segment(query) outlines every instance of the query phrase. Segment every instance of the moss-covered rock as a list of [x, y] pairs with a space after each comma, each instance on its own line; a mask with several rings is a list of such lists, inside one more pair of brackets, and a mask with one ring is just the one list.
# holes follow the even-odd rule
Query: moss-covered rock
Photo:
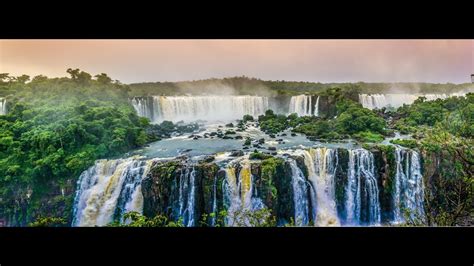
[[178, 199], [179, 195], [175, 195], [178, 191], [178, 184], [176, 176], [181, 169], [181, 165], [179, 160], [174, 160], [172, 161], [155, 163], [151, 168], [149, 174], [142, 180], [142, 192], [144, 200], [143, 214], [148, 217], [153, 217], [157, 215], [165, 215], [168, 217], [173, 217], [173, 212], [172, 207]]
[[346, 193], [345, 189], [347, 185], [348, 181], [348, 171], [349, 157], [349, 153], [347, 149], [341, 149], [337, 149], [338, 162], [336, 170], [335, 179], [335, 185], [336, 207], [341, 219], [345, 221], [346, 214], [345, 207], [346, 197]]
[[[203, 224], [211, 224], [211, 219], [210, 214], [212, 213], [217, 214], [222, 208], [222, 201], [223, 197], [222, 192], [222, 185], [223, 179], [222, 175], [218, 175], [219, 168], [216, 164], [212, 163], [207, 163], [196, 166], [197, 172], [196, 177], [198, 177], [196, 187], [197, 185], [198, 191], [202, 189], [202, 193], [197, 193], [197, 200], [196, 204], [197, 208], [196, 212], [196, 216], [200, 218], [205, 214], [206, 220]], [[214, 204], [216, 204], [216, 210], [214, 210]], [[213, 202], [215, 198], [216, 202]]]
[[[223, 193], [222, 189], [225, 175], [219, 174], [219, 167], [214, 163], [204, 160], [196, 164], [191, 163], [183, 158], [165, 162], [159, 162], [152, 166], [148, 175], [142, 182], [142, 192], [144, 199], [144, 203], [143, 214], [148, 217], [153, 217], [157, 215], [164, 215], [170, 219], [175, 220], [179, 220], [180, 196], [180, 184], [186, 173], [191, 171], [195, 171], [194, 186], [194, 220], [197, 221], [196, 226], [211, 224], [211, 213], [215, 214], [224, 209], [222, 200], [223, 198]], [[186, 194], [182, 200], [187, 200], [187, 191]], [[217, 207], [214, 211], [214, 203]]]
[[266, 207], [272, 210], [272, 214], [276, 217], [279, 224], [287, 223], [294, 215], [293, 197], [291, 169], [288, 163], [283, 158], [270, 157], [259, 162], [253, 163], [251, 168], [255, 183], [255, 187], [257, 192], [257, 196], [262, 199]]

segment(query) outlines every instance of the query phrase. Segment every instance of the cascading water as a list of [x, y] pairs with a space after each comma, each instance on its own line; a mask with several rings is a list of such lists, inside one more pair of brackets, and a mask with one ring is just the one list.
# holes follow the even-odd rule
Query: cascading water
[[421, 170], [420, 158], [418, 152], [397, 147], [395, 152], [396, 166], [396, 173], [394, 179], [393, 208], [393, 223], [400, 223], [404, 221], [403, 210], [408, 211], [408, 214], [413, 218], [423, 218], [424, 214], [424, 187]]
[[411, 104], [420, 97], [425, 97], [427, 101], [430, 101], [438, 99], [444, 99], [455, 96], [461, 97], [467, 94], [463, 92], [458, 93], [444, 94], [359, 94], [359, 101], [365, 108], [372, 109], [380, 109], [384, 107], [388, 107], [397, 108], [405, 104]]
[[4, 98], [0, 98], [0, 115], [6, 115], [7, 112], [6, 107], [6, 99]]
[[132, 105], [137, 112], [138, 115], [140, 116], [149, 118], [152, 122], [157, 122], [158, 120], [161, 116], [160, 112], [160, 108], [155, 108], [160, 106], [159, 101], [160, 97], [136, 97], [131, 100]]
[[306, 226], [309, 222], [309, 214], [308, 191], [308, 185], [304, 175], [300, 168], [297, 165], [296, 160], [289, 158], [289, 164], [291, 168], [292, 173], [292, 177], [293, 197], [295, 213], [294, 218], [295, 224], [298, 226]]
[[[250, 222], [246, 216], [246, 212], [251, 212], [259, 210], [265, 207], [261, 199], [257, 197], [253, 187], [253, 177], [251, 173], [250, 164], [247, 158], [236, 162], [232, 162], [225, 168], [226, 178], [224, 185], [224, 200], [227, 210], [226, 224], [230, 226], [250, 226]], [[239, 174], [237, 179], [235, 163], [239, 163], [240, 169]]]
[[182, 217], [184, 225], [189, 226], [195, 226], [195, 206], [196, 196], [195, 192], [196, 186], [196, 179], [195, 181], [196, 172], [195, 167], [187, 167], [181, 170], [181, 174], [179, 180], [180, 184], [179, 185], [179, 210], [178, 217]]
[[213, 188], [213, 197], [212, 208], [212, 212], [214, 215], [215, 216], [211, 218], [211, 226], [215, 226], [216, 224], [217, 206], [217, 176], [214, 177]]
[[313, 112], [312, 100], [312, 96], [308, 95], [299, 95], [297, 96], [292, 96], [290, 100], [289, 110], [289, 114], [294, 113], [298, 114], [298, 116], [309, 116], [313, 115], [318, 116], [319, 100], [319, 96], [317, 97], [316, 102], [314, 106], [314, 110]]
[[[306, 226], [313, 223], [317, 226], [360, 225], [381, 225], [381, 209], [379, 201], [379, 190], [375, 170], [373, 153], [363, 148], [348, 150], [348, 162], [340, 165], [337, 148], [319, 148], [299, 149], [285, 152], [297, 157], [280, 156], [285, 159], [291, 171], [291, 184], [292, 198], [287, 204], [293, 204], [294, 210], [293, 218], [296, 226]], [[79, 180], [73, 210], [73, 226], [104, 226], [115, 220], [123, 221], [123, 214], [132, 211], [143, 212], [144, 198], [142, 191], [142, 181], [156, 162], [163, 160], [167, 161], [171, 158], [145, 160], [139, 157], [114, 160], [98, 160], [95, 165], [82, 173]], [[218, 204], [222, 199], [223, 207], [227, 211], [226, 226], [252, 226], [252, 221], [248, 214], [266, 207], [263, 201], [258, 197], [252, 169], [253, 163], [259, 165], [259, 161], [250, 161], [247, 155], [229, 161], [218, 161], [222, 171], [226, 174], [221, 187], [216, 173], [211, 184], [210, 210], [214, 214], [221, 210]], [[413, 215], [423, 215], [423, 185], [421, 173], [420, 156], [417, 152], [408, 149], [396, 147], [396, 174], [393, 178], [393, 217], [387, 218], [391, 223], [403, 222], [403, 209], [409, 209]], [[171, 210], [173, 219], [181, 219], [185, 226], [197, 226], [202, 210], [197, 200], [203, 198], [198, 193], [203, 193], [200, 166], [192, 161], [178, 159], [180, 163], [170, 184], [170, 194], [169, 206], [162, 207]], [[304, 168], [299, 167], [296, 158], [302, 159]], [[336, 203], [336, 188], [344, 194], [339, 195]], [[210, 221], [212, 226], [216, 225], [215, 215]], [[218, 192], [222, 188], [222, 197]]]
[[336, 208], [335, 195], [335, 185], [334, 181], [335, 173], [338, 161], [337, 154], [335, 149], [321, 148], [317, 148], [308, 150], [302, 150], [301, 154], [304, 158], [305, 164], [308, 169], [309, 177], [312, 186], [311, 197], [311, 204], [313, 207], [313, 220], [317, 226], [336, 226], [340, 224], [339, 221]]
[[245, 96], [153, 96], [151, 101], [146, 99], [136, 98], [132, 100], [132, 104], [140, 116], [148, 117], [154, 123], [166, 120], [173, 121], [192, 121], [196, 120], [219, 121], [226, 121], [240, 119], [245, 115], [249, 114], [253, 116], [257, 116], [262, 114], [269, 109], [269, 101], [268, 97], [258, 96]]
[[381, 214], [379, 200], [379, 191], [374, 169], [374, 158], [372, 153], [364, 149], [356, 149], [354, 150], [349, 150], [348, 179], [347, 185], [345, 189], [346, 193], [345, 209], [346, 211], [346, 219], [345, 224], [352, 225], [358, 225], [362, 223], [373, 224], [379, 224], [381, 221]]
[[315, 116], [319, 116], [319, 104], [320, 96], [318, 96], [316, 100], [314, 115]]
[[152, 162], [133, 157], [132, 158], [113, 160], [98, 160], [95, 165], [82, 173], [79, 179], [75, 198], [73, 214], [72, 226], [103, 226], [113, 221], [115, 215], [121, 219], [121, 215], [130, 211], [142, 211], [143, 198], [140, 189], [141, 180], [147, 173]]

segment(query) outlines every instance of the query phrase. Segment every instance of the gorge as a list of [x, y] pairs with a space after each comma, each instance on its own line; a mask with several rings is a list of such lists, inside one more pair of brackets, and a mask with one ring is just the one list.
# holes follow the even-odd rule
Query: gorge
[[[262, 160], [249, 159], [249, 154], [238, 157], [232, 157], [229, 152], [218, 156], [173, 157], [175, 158], [149, 159], [141, 157], [113, 160], [101, 160], [82, 174], [79, 180], [75, 199], [73, 226], [104, 226], [116, 219], [121, 219], [125, 212], [136, 211], [151, 217], [158, 214], [164, 214], [175, 220], [182, 218], [185, 226], [197, 226], [203, 214], [216, 214], [223, 209], [227, 211], [226, 223], [229, 227], [235, 224], [235, 213], [242, 210], [256, 210], [266, 207], [276, 216], [279, 225], [283, 225], [293, 220], [296, 225], [303, 226], [315, 225], [320, 226], [366, 226], [389, 225], [402, 221], [401, 209], [405, 209], [413, 213], [423, 213], [423, 182], [421, 172], [421, 159], [416, 151], [398, 147], [390, 154], [377, 150], [316, 147], [315, 148], [280, 150], [277, 156]], [[394, 165], [383, 165], [388, 156], [395, 158]], [[376, 169], [387, 169], [394, 175]], [[206, 221], [209, 226], [213, 226], [213, 221]]]
[[[175, 137], [148, 148], [133, 157], [113, 160], [100, 160], [80, 176], [74, 202], [72, 226], [105, 226], [115, 221], [127, 222], [123, 217], [125, 213], [133, 211], [149, 217], [163, 215], [188, 227], [203, 226], [227, 226], [253, 226], [252, 222], [242, 214], [268, 208], [278, 226], [386, 226], [401, 224], [407, 219], [424, 219], [424, 184], [430, 180], [423, 170], [424, 159], [418, 151], [393, 144], [384, 147], [374, 146], [365, 149], [358, 143], [336, 143], [308, 142], [282, 133], [277, 145], [270, 139], [264, 139], [267, 146], [237, 153], [243, 140], [188, 139], [195, 134]], [[175, 122], [200, 120], [212, 123], [201, 130], [200, 134], [216, 128], [216, 124], [233, 121], [245, 115], [259, 116], [271, 107], [285, 114], [295, 113], [299, 116], [319, 116], [320, 96], [302, 95], [280, 98], [248, 96], [160, 96], [132, 98], [131, 102], [138, 114], [148, 118], [155, 123], [167, 120]], [[409, 104], [417, 95], [369, 95], [360, 94], [359, 101], [370, 109], [391, 106], [395, 103]], [[254, 123], [248, 122], [244, 132], [238, 132], [242, 137], [250, 136], [254, 139], [264, 136]], [[179, 147], [187, 147], [187, 141], [192, 141], [191, 149], [180, 152], [169, 152]], [[424, 95], [428, 100], [444, 99], [447, 95]], [[252, 158], [252, 154], [261, 152], [274, 155], [263, 158]], [[321, 100], [329, 105], [327, 96]], [[270, 153], [267, 149], [278, 151]], [[216, 218], [224, 213], [225, 217]]]
[[[139, 221], [169, 221], [174, 226], [198, 227], [283, 226], [369, 226], [442, 225], [469, 224], [470, 188], [463, 178], [472, 176], [470, 163], [472, 94], [452, 89], [442, 93], [422, 93], [427, 101], [414, 101], [422, 94], [369, 94], [370, 90], [359, 90], [351, 85], [318, 91], [278, 90], [257, 95], [249, 88], [234, 95], [172, 93], [171, 89], [165, 93], [148, 87], [135, 91], [124, 85], [93, 80], [88, 84], [72, 78], [40, 80], [26, 85], [14, 95], [1, 98], [0, 170], [3, 175], [0, 202], [0, 220], [8, 226], [26, 226], [60, 221], [64, 226], [126, 226]], [[465, 211], [457, 212], [457, 205], [451, 205], [455, 197], [460, 199]], [[404, 104], [404, 108], [385, 110], [379, 108], [399, 106]]]

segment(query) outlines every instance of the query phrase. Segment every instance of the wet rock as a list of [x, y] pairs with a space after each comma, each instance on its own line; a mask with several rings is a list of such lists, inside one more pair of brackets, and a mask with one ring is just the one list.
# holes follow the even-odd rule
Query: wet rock
[[210, 155], [206, 156], [199, 162], [209, 163], [215, 160], [215, 157]]
[[232, 157], [239, 157], [244, 156], [244, 152], [241, 150], [235, 150], [237, 151], [232, 151], [230, 155]]
[[282, 133], [281, 136], [287, 136], [287, 134], [286, 133]]
[[269, 137], [272, 138], [276, 138], [275, 134], [269, 134]]
[[297, 134], [295, 133], [291, 133], [292, 138], [293, 137], [297, 136]]
[[276, 151], [276, 147], [268, 147], [268, 150], [272, 151]]
[[263, 138], [262, 138], [258, 140], [258, 144], [264, 144], [265, 143], [265, 139]]
[[233, 123], [229, 123], [224, 126], [228, 127], [234, 127], [234, 124]]
[[236, 136], [235, 139], [243, 139], [243, 137], [241, 136]]
[[221, 138], [223, 139], [235, 139], [233, 137], [226, 135]]

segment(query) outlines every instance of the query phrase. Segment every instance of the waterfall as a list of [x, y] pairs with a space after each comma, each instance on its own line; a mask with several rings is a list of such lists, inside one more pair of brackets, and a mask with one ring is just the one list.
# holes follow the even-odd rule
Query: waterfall
[[0, 115], [6, 115], [7, 113], [6, 106], [7, 108], [6, 99], [4, 98], [0, 98]]
[[132, 158], [113, 160], [98, 160], [95, 165], [82, 173], [78, 181], [78, 186], [74, 202], [73, 217], [72, 226], [103, 226], [113, 221], [115, 215], [121, 218], [124, 213], [131, 211], [142, 212], [143, 201], [140, 184], [142, 179], [147, 173], [151, 165], [150, 161], [140, 160], [134, 156]]
[[319, 116], [319, 104], [320, 96], [318, 96], [316, 100], [314, 112], [314, 116]]
[[300, 226], [306, 226], [309, 222], [308, 186], [304, 175], [300, 168], [297, 165], [295, 160], [290, 158], [289, 163], [291, 168], [292, 174], [293, 199], [294, 203], [295, 215], [294, 214], [295, 225]]
[[463, 91], [458, 93], [445, 94], [359, 94], [359, 101], [363, 106], [364, 108], [373, 109], [380, 109], [384, 107], [391, 107], [396, 108], [400, 107], [404, 104], [411, 104], [420, 97], [425, 97], [427, 101], [430, 101], [438, 99], [444, 99], [455, 96], [459, 97], [467, 95]]
[[[289, 113], [295, 113], [299, 115], [297, 116], [309, 116], [313, 115], [311, 102], [312, 100], [312, 96], [308, 95], [299, 95], [297, 96], [292, 96], [290, 100]], [[318, 105], [318, 100], [317, 103]]]
[[394, 179], [393, 206], [393, 223], [400, 223], [404, 221], [403, 210], [407, 210], [412, 218], [422, 218], [424, 215], [424, 186], [421, 171], [420, 157], [418, 152], [397, 147], [395, 152], [396, 166], [396, 173]]
[[214, 176], [213, 189], [213, 194], [212, 211], [211, 211], [214, 215], [215, 216], [211, 218], [211, 226], [215, 226], [216, 222], [216, 218], [218, 214], [217, 211], [217, 176], [218, 175]]
[[[343, 157], [339, 158], [337, 148], [320, 147], [285, 151], [303, 160], [304, 168], [299, 168], [295, 159], [291, 157], [279, 156], [285, 159], [291, 170], [291, 187], [293, 198], [288, 204], [293, 204], [295, 225], [303, 227], [312, 223], [317, 226], [360, 225], [379, 225], [381, 221], [381, 209], [379, 199], [379, 190], [373, 153], [362, 148], [348, 150], [348, 162], [342, 164]], [[78, 180], [73, 212], [73, 226], [104, 226], [115, 220], [128, 223], [122, 219], [124, 214], [131, 211], [142, 212], [144, 200], [141, 187], [143, 178], [147, 176], [151, 168], [159, 159], [146, 160], [140, 157], [112, 160], [99, 160], [91, 167], [82, 173]], [[246, 155], [218, 165], [225, 174], [225, 178], [222, 184], [223, 204], [228, 213], [224, 223], [229, 226], [252, 226], [254, 221], [248, 214], [266, 207], [258, 194], [252, 165], [258, 166], [258, 161], [249, 160]], [[393, 186], [391, 192], [392, 207], [389, 214], [393, 216], [389, 220], [394, 223], [404, 222], [403, 211], [409, 210], [413, 218], [424, 216], [423, 199], [424, 188], [421, 172], [421, 159], [418, 152], [404, 148], [396, 147], [395, 154], [396, 167], [392, 182]], [[202, 206], [209, 206], [207, 202], [197, 201], [203, 198], [199, 193], [203, 191], [199, 186], [202, 177], [198, 164], [179, 159], [180, 165], [174, 172], [170, 185], [169, 206], [162, 206], [171, 210], [171, 216], [182, 221], [185, 226], [197, 226], [199, 217], [202, 211]], [[212, 183], [211, 211], [217, 215], [218, 207], [218, 190], [220, 185], [217, 173]], [[340, 186], [337, 191], [343, 194], [341, 205], [336, 206], [336, 186]], [[209, 222], [215, 226], [216, 220], [214, 216]], [[347, 180], [344, 176], [347, 168]], [[306, 169], [309, 176], [305, 177]]]
[[345, 208], [346, 212], [346, 224], [353, 225], [358, 225], [362, 223], [373, 224], [379, 224], [381, 221], [381, 217], [379, 199], [379, 191], [375, 175], [373, 154], [367, 150], [363, 149], [357, 149], [353, 150], [349, 150], [348, 177], [347, 187], [345, 188], [346, 196]]
[[[224, 202], [227, 208], [226, 224], [230, 226], [250, 226], [250, 222], [246, 216], [247, 213], [259, 210], [265, 207], [261, 199], [256, 196], [253, 185], [253, 177], [251, 173], [250, 162], [246, 159], [236, 162], [232, 162], [225, 168], [226, 178], [224, 184]], [[237, 179], [235, 163], [239, 163], [240, 169]]]
[[179, 181], [180, 182], [179, 187], [179, 212], [178, 217], [182, 218], [184, 225], [189, 227], [195, 225], [195, 206], [196, 196], [195, 192], [196, 186], [196, 179], [195, 181], [196, 171], [194, 166], [190, 168], [188, 167], [181, 170]]
[[311, 197], [313, 220], [317, 226], [330, 226], [339, 225], [339, 220], [337, 214], [335, 198], [335, 185], [334, 181], [335, 173], [338, 161], [337, 154], [335, 149], [321, 148], [307, 150], [303, 150], [301, 151], [304, 158], [305, 164], [308, 169], [309, 176], [309, 180], [312, 186]]
[[165, 120], [174, 121], [188, 121], [202, 120], [213, 121], [228, 121], [237, 119], [241, 119], [244, 115], [249, 114], [253, 116], [257, 116], [262, 114], [269, 109], [269, 101], [268, 97], [258, 96], [250, 96], [245, 96], [153, 96], [151, 101], [141, 98], [133, 98], [132, 104], [139, 115], [150, 118], [151, 122], [160, 122]]

